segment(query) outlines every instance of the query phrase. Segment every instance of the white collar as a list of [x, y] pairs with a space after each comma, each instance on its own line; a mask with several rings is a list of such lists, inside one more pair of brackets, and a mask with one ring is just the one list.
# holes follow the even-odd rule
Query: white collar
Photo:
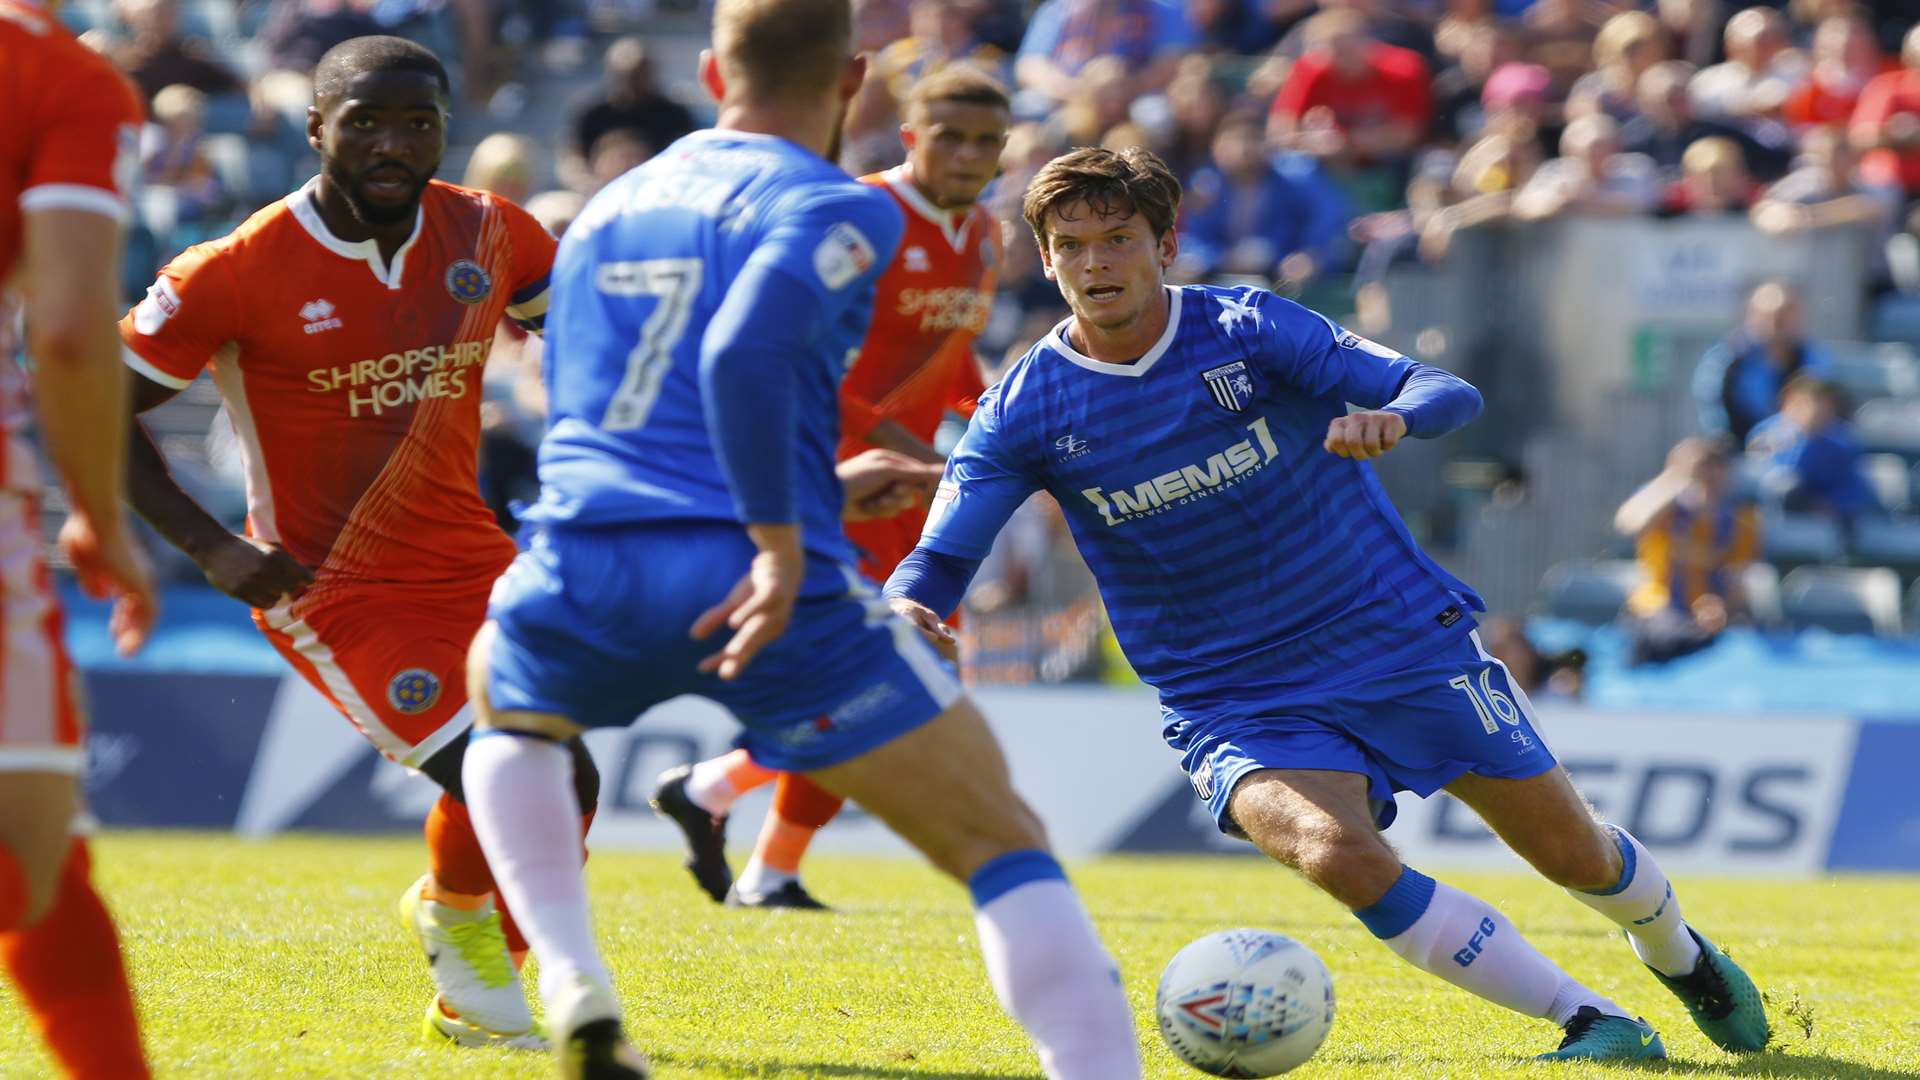
[[1058, 324], [1049, 334], [1046, 343], [1067, 360], [1080, 367], [1103, 374], [1135, 378], [1143, 376], [1170, 347], [1178, 330], [1182, 306], [1182, 290], [1171, 286], [1165, 286], [1170, 297], [1167, 326], [1154, 346], [1138, 360], [1130, 364], [1121, 364], [1097, 360], [1084, 355], [1071, 345], [1067, 329], [1072, 321], [1072, 316]]
[[395, 253], [390, 264], [383, 265], [377, 240], [349, 241], [339, 238], [327, 227], [319, 212], [316, 199], [319, 177], [315, 176], [286, 199], [287, 206], [296, 220], [321, 246], [345, 258], [365, 261], [377, 280], [391, 290], [398, 290], [401, 286], [406, 256], [423, 232], [425, 192], [422, 197], [422, 206], [416, 209], [416, 219], [412, 233]]
[[946, 239], [956, 252], [964, 250], [972, 216], [970, 207], [957, 210], [944, 210], [934, 205], [914, 183], [910, 163], [904, 163], [881, 174], [885, 183], [910, 209], [924, 219], [940, 228]]

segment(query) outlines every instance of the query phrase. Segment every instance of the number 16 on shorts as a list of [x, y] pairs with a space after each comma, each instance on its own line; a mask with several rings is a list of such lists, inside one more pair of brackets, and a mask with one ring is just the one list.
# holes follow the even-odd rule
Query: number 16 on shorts
[[1516, 727], [1520, 724], [1521, 714], [1513, 699], [1493, 686], [1492, 679], [1495, 670], [1491, 665], [1480, 669], [1477, 688], [1472, 675], [1462, 674], [1449, 680], [1449, 685], [1467, 695], [1487, 734], [1498, 733], [1500, 721]]

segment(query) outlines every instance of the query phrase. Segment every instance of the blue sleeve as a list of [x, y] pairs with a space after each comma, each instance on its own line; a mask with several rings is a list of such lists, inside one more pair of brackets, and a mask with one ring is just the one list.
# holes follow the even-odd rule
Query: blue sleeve
[[1732, 351], [1723, 343], [1709, 348], [1696, 366], [1692, 382], [1692, 391], [1695, 401], [1699, 426], [1704, 433], [1716, 435], [1724, 434], [1730, 431], [1730, 421], [1725, 404], [1725, 381], [1732, 358]]
[[1251, 301], [1253, 326], [1248, 329], [1246, 315], [1231, 319], [1230, 332], [1255, 334], [1249, 351], [1258, 369], [1310, 397], [1343, 401], [1371, 409], [1379, 409], [1394, 400], [1409, 376], [1422, 365], [1398, 353], [1347, 330], [1323, 316], [1263, 289], [1240, 290], [1238, 302], [1244, 305]]
[[875, 188], [837, 194], [783, 214], [780, 223], [763, 238], [732, 283], [702, 339], [699, 374], [706, 425], [741, 522], [773, 524], [797, 521], [793, 468], [797, 432], [795, 364], [812, 353], [813, 340], [833, 326], [850, 304], [871, 303], [872, 284], [897, 248], [904, 221], [889, 197]]
[[1059, 46], [1064, 24], [1064, 6], [1061, 0], [1050, 0], [1036, 9], [1022, 38], [1017, 57], [1022, 58], [1037, 56], [1050, 59]]
[[1183, 9], [1185, 5], [1169, 0], [1160, 0], [1154, 7], [1155, 22], [1154, 39], [1156, 51], [1162, 53], [1175, 50], [1184, 50], [1200, 43], [1200, 35]]
[[1003, 384], [985, 394], [965, 433], [948, 458], [944, 476], [935, 494], [918, 546], [943, 554], [981, 560], [990, 552], [993, 541], [1010, 516], [1041, 486], [1000, 429]]
[[1481, 393], [1468, 382], [1444, 370], [1418, 363], [1407, 377], [1398, 394], [1383, 410], [1400, 415], [1406, 423], [1408, 436], [1419, 438], [1437, 438], [1464, 426], [1480, 413], [1483, 403]]
[[919, 546], [899, 563], [885, 584], [883, 594], [889, 598], [900, 597], [914, 601], [947, 618], [958, 608], [972, 579], [982, 564], [982, 560], [944, 554]]

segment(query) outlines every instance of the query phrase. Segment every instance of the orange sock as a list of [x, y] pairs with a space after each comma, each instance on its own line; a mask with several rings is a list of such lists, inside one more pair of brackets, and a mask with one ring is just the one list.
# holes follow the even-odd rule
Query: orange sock
[[803, 776], [789, 773], [780, 775], [772, 806], [758, 839], [753, 858], [765, 866], [785, 874], [795, 875], [815, 833], [836, 815], [844, 802], [842, 798], [827, 791]]
[[0, 956], [44, 1040], [72, 1080], [146, 1080], [150, 1075], [142, 1050], [134, 1006], [112, 919], [90, 881], [90, 859], [83, 841], [76, 839], [63, 869], [54, 906], [44, 918], [27, 928], [0, 933]]

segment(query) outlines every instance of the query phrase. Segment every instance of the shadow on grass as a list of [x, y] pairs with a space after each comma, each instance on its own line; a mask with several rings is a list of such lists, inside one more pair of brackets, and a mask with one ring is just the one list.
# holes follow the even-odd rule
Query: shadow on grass
[[814, 1062], [759, 1059], [749, 1061], [721, 1059], [691, 1055], [656, 1054], [649, 1055], [658, 1063], [690, 1068], [723, 1070], [732, 1075], [747, 1077], [784, 1073], [797, 1073], [809, 1077], [872, 1078], [876, 1080], [898, 1080], [909, 1077], [915, 1080], [1045, 1080], [1039, 1073], [995, 1074], [973, 1072], [929, 1071], [919, 1068], [917, 1063], [908, 1058], [889, 1065], [851, 1065]]

